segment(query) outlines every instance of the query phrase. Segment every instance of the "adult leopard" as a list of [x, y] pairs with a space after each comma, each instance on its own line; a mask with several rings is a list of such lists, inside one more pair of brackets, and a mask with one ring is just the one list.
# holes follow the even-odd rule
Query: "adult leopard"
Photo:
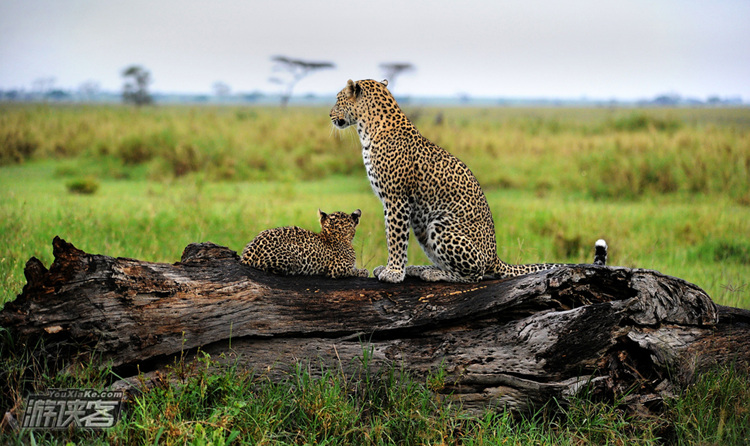
[[[493, 217], [482, 189], [473, 174], [464, 163], [420, 134], [413, 124], [402, 111], [387, 88], [387, 81], [363, 80], [355, 82], [349, 80], [345, 88], [338, 93], [336, 103], [330, 113], [333, 125], [340, 129], [355, 125], [362, 147], [363, 159], [372, 189], [383, 203], [388, 251], [387, 265], [374, 268], [374, 275], [381, 281], [397, 283], [404, 280], [405, 275], [416, 276], [426, 281], [477, 282], [484, 278], [501, 278], [520, 275], [552, 268], [558, 264], [540, 264], [512, 265], [501, 260], [497, 254]], [[406, 267], [410, 226], [432, 265]]]

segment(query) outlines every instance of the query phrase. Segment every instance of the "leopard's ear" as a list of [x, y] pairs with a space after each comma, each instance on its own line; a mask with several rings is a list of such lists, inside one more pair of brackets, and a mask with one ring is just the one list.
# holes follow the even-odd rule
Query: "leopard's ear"
[[322, 210], [318, 209], [318, 213], [319, 221], [321, 225], [322, 226], [324, 222], [328, 217], [328, 215], [324, 212]]
[[346, 90], [347, 96], [350, 99], [358, 95], [361, 91], [361, 87], [359, 87], [358, 83], [355, 82], [350, 79], [347, 82]]
[[362, 92], [362, 88], [358, 80], [357, 82], [348, 79], [346, 88], [347, 98], [351, 99], [355, 99], [359, 97]]
[[386, 87], [388, 86], [388, 81], [387, 79], [383, 79], [381, 82], [382, 85]]
[[351, 217], [355, 224], [355, 226], [359, 224], [359, 220], [361, 215], [361, 210], [357, 209], [351, 215]]

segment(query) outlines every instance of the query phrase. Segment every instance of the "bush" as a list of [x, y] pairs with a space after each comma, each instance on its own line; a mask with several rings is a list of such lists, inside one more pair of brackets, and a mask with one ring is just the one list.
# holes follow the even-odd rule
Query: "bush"
[[67, 189], [70, 193], [86, 195], [91, 195], [97, 192], [99, 188], [99, 183], [96, 179], [92, 178], [80, 178], [69, 181], [66, 184]]
[[617, 131], [636, 132], [651, 130], [670, 132], [674, 132], [683, 126], [682, 122], [670, 117], [660, 118], [647, 114], [642, 111], [636, 111], [624, 116], [613, 119], [608, 122], [608, 126], [612, 129]]
[[10, 128], [0, 130], [0, 166], [20, 163], [30, 158], [37, 149], [39, 145], [36, 139], [27, 132], [25, 132]]

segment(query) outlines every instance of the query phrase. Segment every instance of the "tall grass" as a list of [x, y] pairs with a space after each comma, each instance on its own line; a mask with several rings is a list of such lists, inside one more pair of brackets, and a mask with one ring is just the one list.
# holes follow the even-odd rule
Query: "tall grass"
[[677, 444], [714, 444], [719, 445], [728, 444], [750, 444], [750, 385], [750, 377], [747, 373], [739, 372], [732, 366], [712, 370], [702, 375], [679, 397], [670, 402], [670, 415], [676, 420], [681, 420], [674, 425]]
[[[555, 190], [609, 200], [635, 199], [657, 193], [723, 194], [746, 206], [750, 203], [750, 109], [652, 109], [648, 110], [592, 109], [458, 109], [443, 110], [421, 109], [409, 110], [423, 134], [460, 157], [470, 166], [486, 188], [515, 188], [543, 192]], [[202, 108], [174, 107], [134, 109], [114, 106], [85, 107], [4, 105], [0, 107], [0, 166], [32, 159], [83, 157], [106, 160], [106, 168], [99, 174], [117, 176], [132, 174], [123, 166], [142, 165], [148, 178], [164, 179], [201, 171], [210, 180], [254, 181], [259, 180], [308, 180], [330, 175], [349, 175], [362, 171], [353, 134], [348, 132], [333, 137], [325, 108]]]
[[128, 166], [144, 166], [146, 177], [157, 180], [178, 177], [194, 172], [203, 172], [210, 180], [256, 180], [313, 179], [324, 175], [352, 173], [361, 163], [354, 157], [345, 156], [352, 150], [348, 140], [330, 137], [328, 116], [319, 109], [287, 109], [192, 108], [174, 107], [166, 108], [86, 107], [9, 106], [1, 105], [0, 112], [0, 165], [7, 165], [31, 159], [68, 158], [81, 157], [106, 160], [106, 168], [96, 173], [107, 176], [120, 177], [132, 174]]
[[485, 187], [511, 188], [533, 190], [542, 193], [552, 190], [584, 194], [595, 199], [618, 200], [632, 200], [655, 194], [668, 194], [678, 192], [694, 194], [724, 194], [745, 205], [750, 205], [750, 109], [666, 110], [577, 110], [563, 109], [533, 110], [501, 109], [464, 111], [459, 109], [444, 113], [439, 125], [423, 114], [417, 124], [423, 133], [466, 161]]

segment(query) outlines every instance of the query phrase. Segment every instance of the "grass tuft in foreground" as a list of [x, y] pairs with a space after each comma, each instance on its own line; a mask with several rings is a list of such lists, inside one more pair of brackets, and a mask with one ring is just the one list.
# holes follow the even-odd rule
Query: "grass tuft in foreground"
[[679, 444], [736, 445], [750, 445], [750, 376], [731, 367], [726, 367], [713, 370], [699, 377], [695, 383], [670, 403], [670, 415], [674, 421], [675, 436]]

